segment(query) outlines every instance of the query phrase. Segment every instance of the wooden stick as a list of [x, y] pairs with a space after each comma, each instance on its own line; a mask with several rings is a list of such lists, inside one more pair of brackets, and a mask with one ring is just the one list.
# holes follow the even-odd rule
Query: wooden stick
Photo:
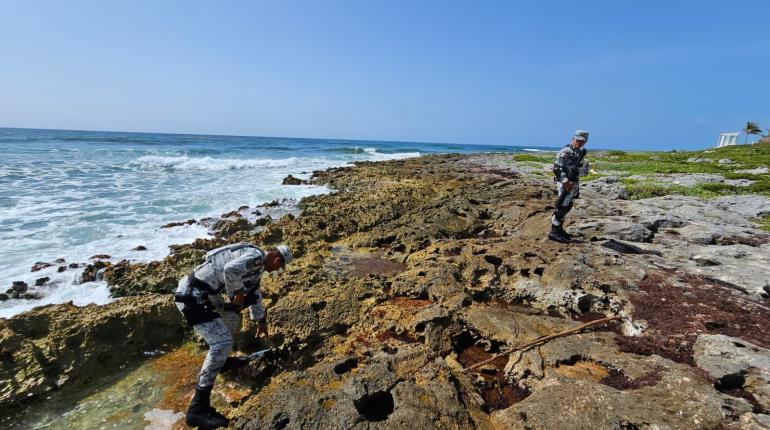
[[518, 350], [522, 350], [546, 341], [578, 332], [589, 327], [607, 322], [621, 319], [621, 316], [613, 316], [598, 319], [564, 330], [560, 332], [535, 339], [524, 344], [507, 350], [494, 355], [487, 359], [463, 369], [462, 372], [466, 372], [474, 369], [489, 363], [500, 357], [508, 355]]

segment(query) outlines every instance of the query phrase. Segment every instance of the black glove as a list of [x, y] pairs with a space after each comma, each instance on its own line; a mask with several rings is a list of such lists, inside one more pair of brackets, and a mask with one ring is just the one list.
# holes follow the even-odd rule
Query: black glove
[[234, 303], [225, 303], [222, 307], [223, 311], [233, 312], [239, 312], [244, 308]]
[[257, 303], [258, 299], [257, 296], [258, 292], [258, 288], [253, 288], [255, 289], [248, 290], [246, 293], [243, 305], [244, 307], [245, 308]]

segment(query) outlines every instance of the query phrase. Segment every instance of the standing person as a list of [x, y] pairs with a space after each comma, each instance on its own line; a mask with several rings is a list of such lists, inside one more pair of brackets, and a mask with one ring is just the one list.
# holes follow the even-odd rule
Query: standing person
[[557, 188], [557, 198], [551, 222], [551, 228], [548, 239], [567, 244], [571, 241], [571, 236], [563, 228], [564, 218], [572, 208], [574, 200], [579, 197], [579, 177], [588, 173], [589, 165], [584, 159], [586, 152], [584, 146], [588, 140], [589, 132], [582, 130], [577, 130], [573, 136], [571, 143], [562, 148], [557, 155], [553, 168], [554, 178]]
[[[210, 347], [199, 374], [194, 396], [187, 411], [186, 422], [189, 426], [208, 428], [226, 427], [230, 421], [210, 406], [210, 395], [218, 372], [235, 369], [248, 363], [248, 357], [228, 357], [233, 345], [233, 333], [239, 331], [240, 311], [248, 307], [251, 319], [257, 322], [257, 336], [268, 335], [265, 319], [266, 315], [259, 290], [260, 279], [264, 271], [272, 272], [283, 267], [293, 259], [288, 247], [281, 245], [266, 252], [250, 243], [237, 243], [212, 250], [206, 254], [204, 263], [199, 266], [189, 275], [181, 279], [174, 294], [176, 305], [187, 321]], [[222, 298], [223, 293], [228, 297], [227, 302]]]

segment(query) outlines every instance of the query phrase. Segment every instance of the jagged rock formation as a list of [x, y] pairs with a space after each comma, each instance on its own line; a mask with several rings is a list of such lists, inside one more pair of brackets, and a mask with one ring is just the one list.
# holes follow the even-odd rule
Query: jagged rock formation
[[7, 320], [0, 318], [0, 382], [0, 411], [22, 401], [29, 401], [51, 390], [96, 382], [100, 377], [113, 373], [128, 361], [142, 356], [142, 353], [162, 346], [179, 344], [184, 336], [183, 322], [168, 295], [157, 295], [150, 294], [139, 297], [122, 299], [104, 306], [91, 305], [84, 307], [77, 307], [70, 304], [43, 306]]
[[290, 174], [283, 179], [282, 182], [283, 185], [304, 185], [308, 183], [308, 181], [304, 179], [298, 178]]
[[[178, 247], [164, 261], [138, 265], [118, 263], [104, 270], [115, 295], [138, 295], [124, 300], [143, 300], [148, 293], [169, 292], [206, 251], [227, 242], [248, 240], [266, 246], [287, 242], [297, 258], [281, 275], [265, 277], [262, 284], [275, 356], [240, 372], [237, 377], [252, 384], [252, 394], [226, 411], [234, 428], [518, 428], [522, 429], [627, 428], [745, 428], [767, 422], [766, 363], [770, 341], [765, 333], [770, 319], [764, 284], [768, 281], [769, 236], [755, 228], [752, 219], [770, 212], [770, 200], [758, 197], [735, 197], [704, 201], [694, 197], [668, 197], [626, 202], [619, 184], [610, 180], [593, 191], [588, 186], [568, 222], [582, 240], [567, 246], [545, 240], [554, 197], [551, 183], [497, 163], [498, 157], [448, 155], [360, 165], [314, 173], [313, 183], [330, 185], [336, 192], [301, 200], [302, 215], [230, 224], [216, 238]], [[624, 315], [623, 322], [554, 341], [496, 360], [472, 373], [461, 370], [499, 351], [603, 315]], [[757, 350], [746, 365], [723, 374], [714, 371], [716, 336], [728, 337]], [[178, 312], [159, 304], [134, 324], [178, 320]], [[247, 349], [256, 342], [245, 328], [240, 346]], [[22, 364], [2, 378], [21, 378]], [[113, 303], [128, 313], [131, 301]], [[61, 368], [47, 367], [50, 375], [61, 375]], [[25, 314], [5, 323], [34, 318]], [[41, 336], [68, 338], [50, 331]], [[31, 336], [15, 331], [20, 342]], [[106, 326], [106, 322], [94, 321], [92, 327]], [[12, 401], [26, 392], [20, 387]]]

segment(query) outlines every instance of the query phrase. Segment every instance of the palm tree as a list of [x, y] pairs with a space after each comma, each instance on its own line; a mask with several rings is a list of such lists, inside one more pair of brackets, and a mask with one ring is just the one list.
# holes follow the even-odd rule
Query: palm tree
[[747, 143], [749, 135], [762, 135], [762, 131], [757, 122], [749, 121], [748, 121], [745, 127], [742, 131], [746, 134], [746, 138], [745, 143]]

